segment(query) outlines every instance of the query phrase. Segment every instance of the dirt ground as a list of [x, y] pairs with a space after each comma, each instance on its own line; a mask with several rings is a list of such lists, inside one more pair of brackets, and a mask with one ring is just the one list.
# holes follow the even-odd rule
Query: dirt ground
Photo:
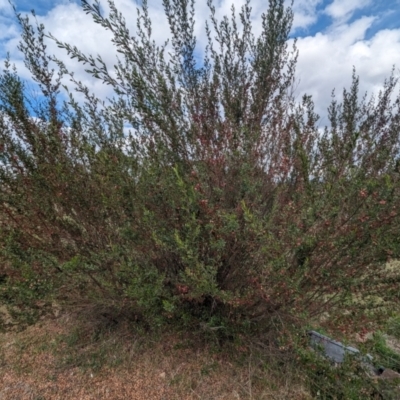
[[310, 399], [307, 393], [288, 376], [284, 381], [276, 380], [271, 376], [267, 377], [271, 385], [265, 382], [266, 377], [259, 376], [251, 361], [245, 360], [242, 365], [231, 364], [229, 357], [211, 351], [205, 347], [197, 349], [174, 335], [164, 337], [159, 340], [142, 339], [139, 335], [130, 333], [128, 329], [119, 328], [113, 332], [100, 331], [92, 326], [81, 326], [77, 329], [72, 315], [65, 314], [58, 318], [47, 319], [21, 332], [12, 331], [0, 334], [0, 400], [98, 400], [103, 399], [120, 400], [224, 399]]

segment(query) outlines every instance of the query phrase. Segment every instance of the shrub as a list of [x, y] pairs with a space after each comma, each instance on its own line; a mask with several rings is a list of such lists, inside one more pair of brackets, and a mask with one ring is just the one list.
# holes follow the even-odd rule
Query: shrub
[[[23, 32], [20, 46], [26, 65], [42, 92], [38, 99], [29, 98], [24, 83], [7, 59], [0, 81], [0, 116], [1, 252], [6, 268], [2, 285], [35, 293], [35, 297], [86, 297], [93, 301], [130, 306], [157, 324], [176, 317], [188, 324], [199, 320], [211, 329], [231, 324], [263, 326], [276, 318], [297, 325], [328, 312], [336, 327], [344, 330], [350, 317], [354, 328], [379, 314], [370, 312], [378, 296], [394, 304], [398, 299], [398, 271], [387, 272], [386, 261], [399, 256], [399, 97], [391, 101], [398, 80], [391, 74], [378, 98], [359, 98], [356, 73], [349, 91], [345, 89], [341, 103], [334, 96], [328, 111], [330, 126], [321, 131], [311, 96], [305, 95], [297, 105], [291, 90], [295, 78], [296, 46], [289, 51], [287, 41], [293, 17], [292, 9], [284, 7], [283, 0], [270, 0], [268, 11], [262, 15], [262, 32], [257, 39], [251, 34], [250, 0], [240, 9], [240, 30], [234, 8], [231, 17], [217, 21], [212, 1], [208, 1], [211, 22], [206, 27], [208, 44], [202, 64], [195, 58], [194, 3], [181, 0], [163, 0], [171, 31], [172, 54], [166, 58], [166, 45], [158, 47], [153, 43], [146, 0], [138, 11], [137, 36], [130, 35], [124, 18], [109, 0], [110, 14], [102, 15], [99, 3], [83, 0], [83, 11], [92, 15], [94, 22], [111, 31], [120, 58], [113, 70], [109, 70], [101, 58], [84, 55], [77, 47], [53, 38], [70, 56], [89, 66], [87, 73], [113, 88], [115, 96], [105, 104], [74, 78], [61, 61], [46, 54], [45, 27], [17, 14]], [[85, 100], [79, 103], [61, 81], [66, 75]], [[128, 135], [124, 127], [127, 123], [131, 127]], [[44, 287], [33, 283], [46, 281]]]

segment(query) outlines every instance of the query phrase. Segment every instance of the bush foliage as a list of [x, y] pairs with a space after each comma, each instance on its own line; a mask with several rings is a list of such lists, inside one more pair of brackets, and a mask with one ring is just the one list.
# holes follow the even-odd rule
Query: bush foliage
[[[213, 1], [209, 0], [210, 18], [206, 28], [208, 42], [203, 61], [198, 61], [194, 33], [194, 1], [162, 0], [171, 31], [170, 43], [158, 47], [152, 39], [152, 27], [146, 0], [138, 10], [137, 32], [133, 37], [112, 0], [108, 0], [109, 14], [102, 14], [99, 2], [82, 1], [83, 11], [91, 15], [95, 23], [110, 31], [120, 59], [111, 70], [101, 58], [83, 54], [77, 47], [47, 35], [44, 26], [17, 14], [22, 30], [20, 46], [25, 63], [41, 92], [39, 97], [29, 96], [26, 85], [8, 59], [0, 79], [0, 242], [3, 271], [0, 296], [16, 307], [36, 304], [39, 299], [84, 299], [132, 308], [154, 324], [177, 318], [187, 324], [200, 321], [211, 329], [231, 324], [262, 326], [276, 318], [296, 325], [321, 315], [343, 330], [347, 319], [365, 324], [378, 297], [394, 304], [399, 300], [399, 272], [385, 268], [387, 261], [400, 256], [400, 152], [400, 97], [394, 95], [398, 82], [392, 72], [378, 97], [359, 97], [359, 80], [354, 71], [351, 87], [337, 100], [334, 94], [328, 112], [330, 125], [321, 129], [310, 95], [297, 102], [293, 94], [297, 49], [287, 45], [294, 13], [279, 0], [269, 0], [269, 8], [262, 16], [262, 32], [257, 38], [252, 34], [250, 0], [236, 13], [217, 22]], [[46, 53], [46, 38], [51, 38], [72, 57], [87, 66], [87, 74], [110, 86], [115, 94], [105, 102], [95, 96], [61, 61]], [[61, 83], [69, 76], [72, 91]]]

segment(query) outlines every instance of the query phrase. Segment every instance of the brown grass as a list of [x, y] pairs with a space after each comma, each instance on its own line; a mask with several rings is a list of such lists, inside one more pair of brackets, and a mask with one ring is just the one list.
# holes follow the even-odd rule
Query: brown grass
[[155, 336], [124, 322], [115, 327], [109, 327], [104, 319], [94, 323], [94, 318], [77, 319], [76, 315], [64, 312], [59, 318], [48, 318], [22, 332], [7, 332], [0, 335], [0, 400], [32, 400], [141, 399], [151, 400], [194, 399], [305, 399], [311, 398], [302, 387], [292, 370], [288, 369], [287, 374], [275, 373], [264, 364], [246, 348], [241, 348], [236, 351], [217, 351], [205, 343], [199, 344], [194, 336], [174, 333]]

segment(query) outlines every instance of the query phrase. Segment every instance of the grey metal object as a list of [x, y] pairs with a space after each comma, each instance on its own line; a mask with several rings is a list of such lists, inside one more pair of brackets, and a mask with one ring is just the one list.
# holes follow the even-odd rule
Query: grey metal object
[[346, 355], [350, 355], [356, 357], [360, 362], [369, 376], [376, 376], [384, 378], [399, 378], [399, 374], [393, 370], [380, 366], [376, 368], [373, 363], [373, 358], [370, 354], [364, 355], [357, 349], [350, 346], [346, 346], [342, 343], [334, 340], [315, 331], [309, 331], [310, 341], [311, 347], [320, 352], [322, 356], [323, 356], [335, 363], [339, 364], [344, 362]]
[[309, 331], [308, 333], [310, 337], [311, 346], [316, 350], [320, 349], [323, 353], [324, 356], [330, 359], [334, 362], [339, 363], [343, 363], [347, 354], [360, 357], [365, 362], [371, 363], [373, 358], [369, 354], [363, 357], [358, 349], [350, 346], [345, 346], [345, 345], [315, 331]]

